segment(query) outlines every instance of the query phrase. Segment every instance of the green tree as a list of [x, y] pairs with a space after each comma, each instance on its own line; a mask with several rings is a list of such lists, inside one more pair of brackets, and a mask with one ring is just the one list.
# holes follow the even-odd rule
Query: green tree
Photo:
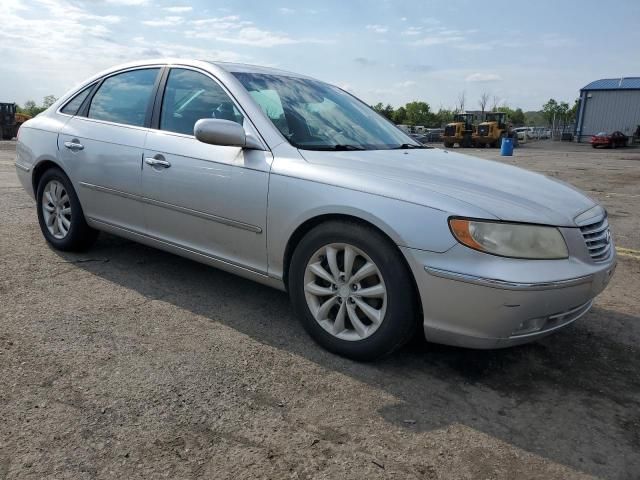
[[393, 122], [397, 124], [403, 124], [407, 123], [407, 113], [405, 107], [399, 107], [394, 111], [393, 118]]
[[521, 126], [525, 124], [525, 117], [524, 113], [521, 108], [518, 108], [514, 111], [513, 111], [510, 117], [511, 123], [515, 126]]
[[551, 125], [556, 117], [558, 113], [558, 109], [559, 107], [558, 102], [552, 98], [544, 104], [542, 108], [542, 112], [547, 123], [547, 124]]
[[24, 113], [31, 116], [35, 116], [35, 115], [40, 112], [35, 112], [39, 109], [38, 108], [34, 100], [30, 100], [26, 101], [23, 107], [19, 107], [18, 110], [22, 113]]
[[53, 95], [48, 95], [44, 97], [42, 107], [43, 109], [47, 109], [57, 101], [57, 98]]
[[434, 116], [434, 122], [436, 127], [441, 127], [452, 121], [454, 113], [451, 110], [440, 108]]
[[411, 125], [429, 125], [432, 120], [432, 116], [429, 105], [425, 102], [417, 101], [407, 103], [404, 107], [406, 111], [406, 122]]
[[373, 111], [374, 110], [388, 119], [393, 121], [394, 115], [394, 108], [389, 103], [385, 106], [380, 102], [375, 105], [372, 106]]

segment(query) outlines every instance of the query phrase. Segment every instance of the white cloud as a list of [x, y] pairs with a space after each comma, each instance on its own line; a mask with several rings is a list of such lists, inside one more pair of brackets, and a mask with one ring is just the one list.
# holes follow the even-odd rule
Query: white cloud
[[[161, 56], [191, 58], [207, 58], [231, 61], [250, 61], [251, 57], [222, 48], [184, 40], [179, 37], [172, 40], [145, 39], [139, 35], [140, 25], [129, 19], [130, 25], [139, 27], [129, 33], [124, 28], [124, 20], [114, 15], [98, 16], [92, 8], [96, 4], [62, 0], [22, 0], [14, 3], [3, 4], [2, 16], [3, 26], [0, 30], [0, 89], [4, 96], [20, 103], [30, 99], [38, 101], [48, 94], [61, 95], [76, 84], [94, 74], [110, 66], [134, 60]], [[33, 65], [38, 65], [39, 75], [33, 76]]]
[[237, 15], [230, 15], [222, 17], [216, 17], [200, 19], [190, 22], [192, 28], [185, 31], [185, 37], [212, 40], [220, 42], [264, 48], [268, 48], [276, 46], [304, 43], [332, 43], [329, 39], [295, 38], [285, 33], [272, 31], [257, 27], [252, 21], [243, 20]]
[[425, 35], [423, 37], [414, 39], [408, 44], [414, 46], [430, 46], [450, 44], [452, 45], [464, 43], [467, 39], [467, 32], [455, 29], [446, 28], [446, 27], [438, 25], [423, 29], [420, 27], [410, 27], [403, 32], [404, 35], [408, 35], [414, 37]]
[[292, 9], [286, 7], [282, 7], [278, 9], [279, 12], [286, 15], [292, 14], [296, 11]]
[[412, 80], [408, 80], [400, 82], [394, 84], [395, 87], [400, 88], [408, 88], [417, 85], [417, 82], [416, 82]]
[[402, 35], [410, 36], [414, 36], [422, 34], [422, 27], [418, 26], [410, 26], [402, 32]]
[[427, 36], [411, 42], [410, 44], [414, 46], [430, 46], [446, 44], [464, 41], [465, 38], [461, 36], [442, 36], [436, 35], [434, 36]]
[[177, 14], [182, 13], [187, 13], [192, 11], [194, 7], [188, 6], [171, 6], [167, 7], [165, 7], [162, 9], [168, 12]]
[[499, 74], [491, 73], [484, 73], [476, 72], [478, 73], [473, 73], [469, 75], [465, 79], [465, 81], [470, 82], [492, 82], [501, 81], [502, 79]]
[[166, 17], [155, 19], [142, 21], [142, 25], [143, 24], [147, 26], [157, 27], [172, 26], [181, 24], [185, 20], [180, 16], [164, 16]]
[[145, 5], [149, 3], [149, 0], [105, 0], [106, 3], [115, 5], [126, 6], [140, 6]]
[[375, 32], [373, 33], [383, 34], [387, 32], [388, 31], [388, 27], [384, 25], [372, 24], [368, 24], [370, 25], [366, 25], [366, 29]]
[[252, 26], [248, 27], [242, 28], [235, 33], [235, 35], [227, 37], [218, 37], [217, 40], [230, 43], [248, 45], [266, 48], [281, 45], [300, 43], [300, 40], [294, 39], [283, 33], [276, 33], [260, 29]]

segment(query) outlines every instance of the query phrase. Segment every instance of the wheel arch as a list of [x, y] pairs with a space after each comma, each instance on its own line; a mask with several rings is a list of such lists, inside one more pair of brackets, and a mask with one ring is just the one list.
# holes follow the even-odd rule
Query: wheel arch
[[288, 292], [288, 278], [292, 256], [303, 237], [310, 231], [317, 226], [330, 221], [339, 221], [356, 223], [374, 229], [387, 239], [390, 245], [398, 251], [402, 260], [405, 269], [410, 278], [421, 317], [423, 309], [418, 287], [414, 276], [405, 256], [398, 247], [398, 243], [394, 240], [391, 234], [370, 221], [356, 215], [343, 213], [322, 213], [307, 219], [298, 226], [289, 237], [285, 248], [283, 262], [283, 282]]
[[60, 164], [53, 160], [49, 158], [43, 158], [37, 162], [34, 166], [32, 170], [32, 175], [31, 180], [34, 193], [37, 195], [37, 190], [39, 182], [45, 172], [51, 168], [59, 168], [68, 178], [68, 176], [64, 169]]

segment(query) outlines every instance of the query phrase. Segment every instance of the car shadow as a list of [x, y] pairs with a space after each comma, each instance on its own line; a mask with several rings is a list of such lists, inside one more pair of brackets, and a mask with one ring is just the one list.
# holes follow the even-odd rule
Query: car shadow
[[104, 234], [87, 254], [57, 254], [81, 268], [151, 299], [158, 299], [233, 328], [260, 342], [295, 354], [383, 390], [398, 399], [397, 403], [385, 406], [378, 413], [387, 421], [401, 428], [416, 431], [434, 430], [457, 424], [469, 427], [527, 451], [587, 473], [612, 478], [630, 478], [640, 471], [640, 356], [637, 347], [638, 339], [627, 342], [617, 340], [615, 331], [591, 328], [601, 322], [625, 327], [638, 322], [640, 318], [597, 307], [576, 324], [533, 344], [502, 350], [484, 351], [463, 349], [430, 344], [419, 338], [386, 359], [366, 364], [349, 361], [324, 351], [309, 338], [293, 315], [286, 294], [204, 265], [145, 246]]

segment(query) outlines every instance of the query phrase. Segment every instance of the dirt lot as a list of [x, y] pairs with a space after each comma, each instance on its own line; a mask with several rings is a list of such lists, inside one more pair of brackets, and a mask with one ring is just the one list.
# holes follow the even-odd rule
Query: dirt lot
[[[437, 346], [418, 340], [390, 358], [374, 364], [359, 364], [330, 355], [313, 344], [293, 317], [286, 295], [178, 257], [104, 234], [87, 255], [60, 254], [47, 247], [39, 231], [33, 201], [20, 189], [14, 171], [15, 142], [1, 142], [0, 147], [0, 273], [0, 478], [274, 478], [447, 478], [558, 479], [596, 477], [619, 479], [640, 479], [640, 260], [629, 254], [620, 257], [618, 270], [609, 289], [599, 297], [592, 312], [574, 325], [536, 344], [500, 351], [474, 351]], [[569, 181], [601, 200], [608, 208], [619, 247], [640, 250], [640, 149], [597, 151], [582, 146], [543, 142], [520, 148], [510, 162]], [[497, 158], [496, 150], [474, 150], [467, 153]]]

